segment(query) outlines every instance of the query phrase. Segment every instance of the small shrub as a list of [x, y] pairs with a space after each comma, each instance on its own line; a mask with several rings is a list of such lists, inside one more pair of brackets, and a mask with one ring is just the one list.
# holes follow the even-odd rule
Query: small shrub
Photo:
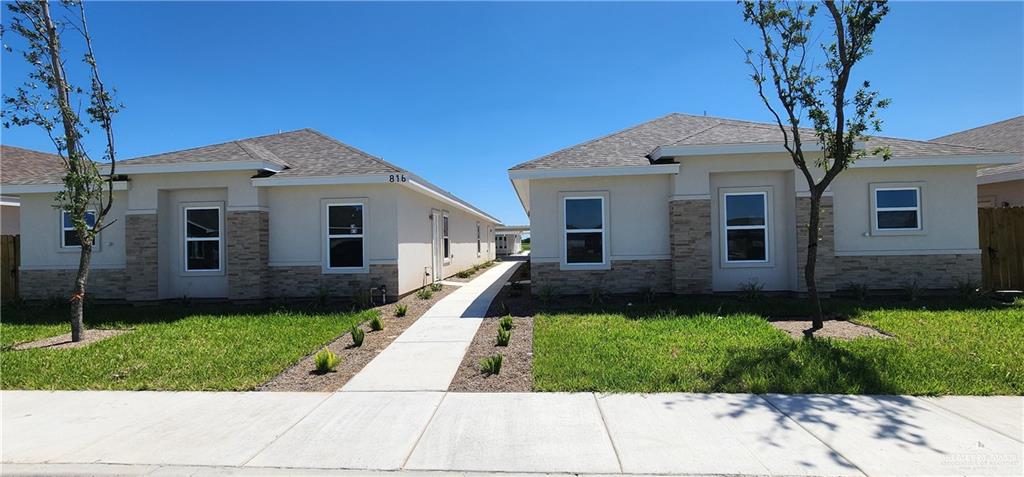
[[550, 285], [546, 285], [541, 287], [538, 291], [538, 297], [542, 303], [547, 304], [551, 302], [554, 298], [554, 289]]
[[369, 320], [369, 324], [372, 331], [380, 331], [384, 329], [384, 324], [382, 320], [378, 314]]
[[916, 301], [920, 296], [921, 288], [916, 279], [912, 281], [905, 284], [903, 290], [904, 298], [909, 301]]
[[500, 320], [499, 325], [500, 328], [506, 330], [511, 330], [514, 326], [513, 319], [509, 316], [505, 316]]
[[604, 291], [600, 288], [593, 288], [588, 295], [589, 304], [594, 305], [602, 304], [604, 299]]
[[422, 300], [427, 300], [431, 299], [433, 295], [433, 291], [428, 288], [421, 288], [417, 293], [417, 297]]
[[958, 295], [963, 298], [974, 298], [980, 293], [980, 289], [979, 285], [972, 280], [969, 279], [964, 281], [957, 281], [957, 287]]
[[350, 332], [353, 342], [354, 347], [360, 347], [363, 343], [365, 335], [364, 331], [356, 325], [353, 325]]
[[497, 336], [496, 345], [503, 347], [508, 346], [510, 340], [511, 334], [511, 329], [507, 329], [503, 327], [499, 327], [497, 332]]
[[316, 354], [314, 358], [316, 371], [321, 374], [329, 372], [334, 372], [340, 361], [336, 354], [324, 347], [321, 351]]
[[363, 290], [358, 292], [357, 292], [354, 298], [356, 305], [359, 309], [365, 309], [369, 308], [373, 306], [373, 301], [372, 292], [369, 290]]
[[397, 304], [395, 310], [395, 316], [398, 317], [405, 317], [408, 311], [408, 305], [404, 304]]
[[499, 374], [502, 364], [503, 356], [499, 354], [497, 354], [484, 358], [480, 363], [480, 367], [482, 372], [487, 375], [495, 375]]
[[456, 275], [457, 277], [463, 279], [471, 277], [473, 273], [473, 271], [469, 270], [461, 270], [463, 271], [459, 271]]
[[752, 279], [745, 283], [741, 284], [739, 288], [744, 299], [751, 301], [757, 300], [762, 296], [764, 285], [756, 279]]
[[435, 292], [439, 292], [443, 289], [443, 285], [440, 283], [432, 283], [430, 286], [431, 291]]
[[866, 300], [869, 295], [870, 290], [868, 285], [864, 283], [850, 283], [847, 288], [848, 292], [855, 298], [860, 301]]
[[325, 286], [318, 289], [314, 299], [313, 305], [317, 308], [322, 308], [326, 307], [331, 296]]
[[643, 295], [643, 300], [647, 303], [652, 303], [656, 297], [657, 291], [656, 287], [649, 286], [644, 288], [642, 293]]

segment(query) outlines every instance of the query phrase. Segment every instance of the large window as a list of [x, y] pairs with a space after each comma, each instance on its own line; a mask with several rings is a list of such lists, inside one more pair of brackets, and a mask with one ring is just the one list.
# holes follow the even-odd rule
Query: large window
[[875, 188], [875, 222], [877, 230], [904, 231], [921, 229], [920, 210], [920, 188]]
[[763, 192], [751, 193], [725, 193], [724, 198], [724, 227], [727, 263], [766, 263], [768, 259], [768, 215], [767, 194]]
[[449, 233], [449, 218], [447, 214], [444, 214], [442, 220], [442, 232], [443, 250], [444, 254], [443, 256], [446, 261], [451, 258], [450, 242]]
[[328, 268], [336, 269], [365, 268], [364, 245], [364, 208], [362, 204], [328, 204], [327, 212]]
[[[61, 211], [61, 248], [76, 248], [81, 246], [81, 239], [73, 224], [71, 216], [67, 211]], [[85, 221], [90, 228], [95, 225], [95, 211], [91, 210], [85, 212]]]
[[605, 231], [604, 216], [604, 197], [566, 197], [564, 201], [564, 210], [565, 258], [566, 264], [603, 264], [605, 260], [604, 253]]
[[185, 271], [221, 271], [222, 244], [221, 221], [220, 215], [222, 210], [218, 207], [186, 207], [184, 211]]

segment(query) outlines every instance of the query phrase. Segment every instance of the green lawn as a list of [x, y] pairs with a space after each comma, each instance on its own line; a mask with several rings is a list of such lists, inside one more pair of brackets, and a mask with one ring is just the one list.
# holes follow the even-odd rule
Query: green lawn
[[253, 389], [301, 358], [345, 332], [353, 324], [369, 319], [373, 313], [271, 311], [263, 308], [195, 306], [190, 307], [166, 305], [149, 307], [99, 306], [86, 311], [87, 328], [131, 328], [130, 332], [76, 349], [56, 350], [40, 349], [17, 351], [11, 350], [12, 344], [70, 332], [65, 309], [18, 308], [4, 307], [0, 333], [0, 387], [10, 389], [246, 390]]
[[805, 302], [779, 299], [759, 300], [756, 305], [737, 300], [699, 300], [676, 300], [676, 311], [631, 310], [625, 313], [567, 314], [539, 314], [535, 320], [534, 351], [534, 385], [537, 390], [560, 391], [657, 392], [661, 391], [906, 394], [1024, 394], [1024, 300], [1011, 305], [979, 300], [962, 303], [948, 302], [880, 303], [864, 306], [842, 301], [829, 302], [829, 308], [892, 335], [894, 339], [860, 338], [850, 341], [819, 339], [795, 341], [767, 323], [763, 317], [800, 314], [806, 310]]

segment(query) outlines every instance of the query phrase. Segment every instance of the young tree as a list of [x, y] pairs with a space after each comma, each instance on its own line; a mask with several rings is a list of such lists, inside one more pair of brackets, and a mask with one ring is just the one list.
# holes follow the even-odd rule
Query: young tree
[[[51, 4], [44, 0], [22, 0], [8, 4], [11, 21], [4, 29], [18, 34], [25, 42], [23, 56], [32, 67], [28, 80], [12, 96], [4, 97], [4, 127], [34, 125], [43, 128], [50, 138], [65, 167], [63, 179], [64, 189], [56, 196], [57, 206], [68, 214], [81, 243], [79, 266], [70, 299], [70, 314], [73, 342], [83, 339], [83, 307], [92, 253], [98, 235], [107, 225], [105, 219], [112, 206], [115, 157], [112, 117], [118, 110], [100, 77], [86, 20], [84, 3], [71, 1], [62, 2], [66, 14], [57, 20], [51, 12]], [[84, 62], [87, 66], [90, 86], [87, 90], [73, 85], [67, 76], [61, 34], [72, 29], [81, 36]], [[101, 173], [99, 164], [91, 160], [83, 143], [89, 124], [97, 125], [105, 135], [104, 159], [109, 163], [109, 171]], [[84, 96], [88, 96], [85, 122], [80, 115], [79, 109]]]
[[[756, 50], [745, 50], [747, 63], [753, 70], [752, 76], [760, 98], [775, 118], [784, 140], [784, 146], [806, 181], [810, 192], [810, 214], [807, 226], [808, 242], [805, 272], [806, 287], [814, 305], [814, 316], [810, 333], [823, 327], [822, 309], [815, 275], [820, 227], [820, 204], [826, 190], [839, 174], [861, 157], [874, 154], [888, 160], [889, 152], [884, 146], [867, 151], [861, 145], [867, 131], [880, 132], [881, 122], [876, 113], [888, 106], [889, 99], [880, 99], [868, 81], [863, 81], [851, 97], [848, 91], [854, 67], [870, 52], [875, 30], [889, 9], [885, 1], [850, 0], [839, 3], [830, 0], [823, 2], [831, 42], [821, 44], [824, 61], [819, 64], [814, 61], [813, 21], [819, 5], [777, 0], [741, 1], [745, 20], [757, 29], [763, 48]], [[817, 141], [822, 154], [805, 155], [805, 141]], [[805, 118], [813, 125], [812, 131], [799, 126]], [[774, 89], [773, 98], [766, 91]]]

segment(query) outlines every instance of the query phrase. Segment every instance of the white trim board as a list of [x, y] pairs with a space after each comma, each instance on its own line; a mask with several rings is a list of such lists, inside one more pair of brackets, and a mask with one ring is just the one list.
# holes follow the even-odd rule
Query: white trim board
[[555, 169], [535, 169], [509, 170], [509, 176], [511, 180], [524, 179], [530, 180], [535, 179], [589, 177], [622, 176], [646, 175], [679, 174], [680, 164], [652, 164], [650, 165], [611, 167], [590, 167]]
[[867, 250], [845, 251], [836, 251], [834, 255], [838, 257], [869, 256], [890, 256], [913, 255], [981, 255], [981, 249], [909, 249], [907, 250]]
[[998, 183], [1020, 180], [1024, 181], [1024, 170], [1020, 171], [1016, 171], [994, 174], [983, 176], [979, 176], [977, 182], [980, 185]]
[[943, 156], [926, 156], [918, 158], [898, 158], [886, 160], [876, 157], [869, 157], [861, 159], [847, 167], [851, 168], [909, 167], [932, 166], [949, 166], [966, 165], [991, 166], [1013, 164], [1021, 161], [1021, 156], [992, 154], [987, 155]]
[[[41, 193], [56, 193], [64, 190], [64, 183], [58, 183], [56, 184], [18, 184], [4, 185], [0, 186], [5, 194], [18, 194]], [[127, 181], [113, 181], [113, 191], [123, 191], [128, 190], [129, 186]]]
[[[277, 173], [284, 170], [284, 166], [273, 162], [265, 161], [224, 161], [220, 162], [184, 162], [165, 164], [145, 164], [119, 163], [115, 164], [114, 173], [120, 175], [171, 173], [206, 172], [240, 171], [249, 170], [265, 170]], [[111, 166], [104, 164], [99, 167], [101, 174], [109, 174]]]
[[379, 174], [342, 175], [322, 176], [278, 177], [255, 178], [251, 180], [253, 187], [292, 186], [338, 185], [355, 184], [377, 184], [388, 183], [388, 174]]

